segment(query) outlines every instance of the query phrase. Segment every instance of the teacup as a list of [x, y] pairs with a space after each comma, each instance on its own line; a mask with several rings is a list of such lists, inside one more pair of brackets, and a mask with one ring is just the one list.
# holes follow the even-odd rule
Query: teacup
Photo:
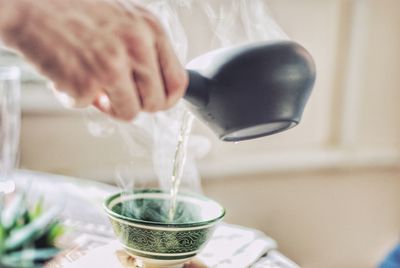
[[176, 198], [176, 208], [173, 219], [170, 216], [171, 198], [169, 193], [158, 189], [142, 189], [131, 192], [123, 192], [108, 197], [104, 203], [105, 210], [112, 224], [115, 233], [128, 253], [142, 262], [144, 267], [165, 267], [172, 268], [181, 267], [201, 250], [210, 238], [216, 225], [225, 216], [225, 209], [218, 203], [203, 196], [185, 193], [179, 193]]

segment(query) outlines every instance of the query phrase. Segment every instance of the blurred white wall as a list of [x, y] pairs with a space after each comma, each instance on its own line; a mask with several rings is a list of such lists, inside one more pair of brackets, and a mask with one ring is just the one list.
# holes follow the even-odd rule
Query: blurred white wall
[[[398, 238], [400, 223], [399, 181], [400, 145], [400, 59], [400, 0], [300, 0], [266, 0], [268, 5], [277, 20], [290, 37], [302, 44], [309, 50], [316, 60], [318, 76], [315, 88], [301, 124], [292, 130], [275, 136], [237, 144], [228, 144], [220, 142], [199, 122], [196, 127], [195, 132], [205, 133], [212, 139], [213, 149], [199, 164], [205, 187], [206, 193], [219, 200], [228, 208], [228, 220], [259, 228], [277, 239], [283, 251], [304, 267], [350, 267], [374, 267]], [[95, 140], [88, 132], [81, 113], [60, 109], [41, 87], [26, 86], [24, 103], [21, 157], [21, 167], [112, 182], [114, 166], [129, 157], [121, 140], [116, 136]], [[195, 43], [202, 43], [205, 39], [198, 35]]]
[[[400, 66], [399, 57], [399, 34], [398, 1], [343, 1], [333, 0], [327, 1], [307, 0], [299, 1], [271, 0], [266, 2], [279, 23], [292, 39], [302, 44], [311, 52], [315, 59], [318, 73], [317, 82], [301, 124], [288, 132], [266, 138], [233, 145], [219, 142], [201, 123], [197, 124], [196, 132], [205, 133], [213, 140], [213, 150], [200, 164], [204, 176], [217, 176], [233, 174], [295, 168], [303, 169], [349, 165], [390, 165], [399, 159], [399, 144], [398, 139], [400, 128], [398, 100], [400, 96], [400, 78], [397, 74]], [[84, 120], [79, 112], [72, 113], [56, 106], [51, 96], [46, 96], [41, 87], [36, 90], [25, 90], [24, 130], [23, 135], [22, 165], [38, 169], [99, 178], [97, 173], [90, 174], [90, 170], [101, 167], [104, 179], [111, 174], [105, 174], [107, 167], [118, 161], [118, 150], [115, 145], [120, 137], [116, 136], [109, 139], [94, 141], [86, 130]], [[204, 35], [211, 36], [211, 32], [198, 33], [193, 10], [191, 16], [182, 18], [193, 43], [199, 47], [189, 51], [191, 55], [200, 54], [201, 48], [207, 48], [210, 41]], [[80, 155], [71, 160], [77, 151]], [[110, 150], [115, 154], [103, 154]]]

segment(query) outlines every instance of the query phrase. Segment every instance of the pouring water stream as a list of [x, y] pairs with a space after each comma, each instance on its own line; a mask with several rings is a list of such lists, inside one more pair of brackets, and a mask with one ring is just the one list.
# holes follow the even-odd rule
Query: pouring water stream
[[169, 222], [173, 222], [175, 214], [176, 208], [176, 199], [181, 181], [185, 163], [187, 154], [187, 146], [191, 131], [193, 123], [194, 117], [189, 111], [185, 111], [184, 113], [177, 144], [173, 161], [173, 166], [171, 180], [171, 184], [170, 193], [171, 203], [168, 214], [168, 218]]

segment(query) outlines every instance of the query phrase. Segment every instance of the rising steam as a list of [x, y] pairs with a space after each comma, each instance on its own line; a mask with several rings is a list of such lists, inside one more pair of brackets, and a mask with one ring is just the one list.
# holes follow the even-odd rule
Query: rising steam
[[[175, 49], [182, 63], [186, 63], [189, 58], [214, 48], [231, 46], [248, 42], [283, 39], [289, 39], [271, 17], [265, 5], [264, 0], [238, 0], [204, 1], [182, 0], [147, 0], [143, 1], [148, 8], [158, 15], [171, 39]], [[183, 101], [169, 111], [152, 114], [142, 113], [131, 123], [116, 122], [110, 119], [96, 115], [96, 117], [90, 116], [88, 123], [89, 130], [95, 136], [99, 137], [111, 135], [118, 135], [125, 144], [131, 158], [128, 165], [122, 164], [116, 168], [115, 180], [117, 185], [124, 191], [129, 192], [136, 188], [141, 187], [141, 179], [144, 175], [137, 172], [142, 169], [144, 162], [151, 163], [152, 173], [159, 183], [157, 187], [169, 192], [174, 181], [173, 172], [175, 167], [183, 166], [183, 159], [187, 159], [184, 166], [178, 173], [182, 173], [182, 181], [181, 185], [184, 189], [199, 192], [201, 191], [199, 175], [195, 163], [196, 158], [203, 155], [210, 147], [209, 141], [205, 137], [192, 136], [184, 146], [189, 148], [187, 157], [182, 157], [181, 162], [173, 162], [176, 152], [182, 127], [182, 122], [188, 122], [183, 118], [188, 118], [186, 106]], [[135, 218], [150, 219], [157, 221], [167, 221], [170, 207], [169, 201], [159, 204], [150, 203], [146, 202], [125, 202], [114, 209], [119, 209], [121, 213]], [[176, 221], [189, 220], [192, 215], [185, 212], [185, 206], [178, 202], [176, 216], [171, 220]], [[198, 34], [209, 35], [210, 39], [201, 38], [202, 42], [200, 48]], [[190, 42], [194, 37], [198, 37], [194, 42]], [[190, 125], [185, 131], [190, 132]], [[185, 147], [182, 153], [186, 153]]]

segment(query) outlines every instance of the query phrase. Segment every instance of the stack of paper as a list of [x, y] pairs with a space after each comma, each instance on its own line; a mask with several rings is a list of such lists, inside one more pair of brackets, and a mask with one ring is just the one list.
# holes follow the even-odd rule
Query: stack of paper
[[[186, 266], [193, 268], [207, 267], [230, 268], [234, 267], [239, 268], [251, 267], [258, 268], [298, 268], [298, 266], [276, 251], [276, 242], [262, 233], [256, 230], [233, 225], [224, 224], [220, 224], [217, 228], [211, 240], [191, 264]], [[114, 241], [106, 245], [90, 251], [84, 256], [67, 266], [71, 268], [76, 267], [108, 267], [123, 268], [136, 267], [135, 260], [128, 255], [123, 249], [119, 242]]]

